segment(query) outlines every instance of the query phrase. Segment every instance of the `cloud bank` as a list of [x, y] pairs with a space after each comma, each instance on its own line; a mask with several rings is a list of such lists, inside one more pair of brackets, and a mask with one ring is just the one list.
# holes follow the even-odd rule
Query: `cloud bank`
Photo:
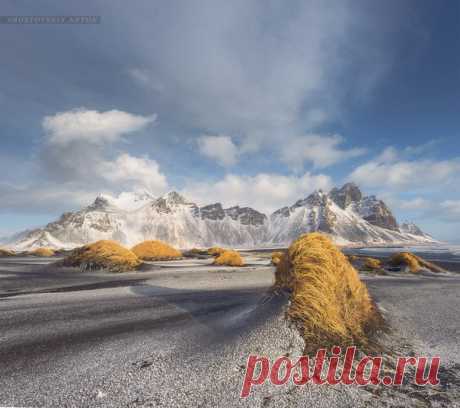
[[225, 206], [241, 205], [242, 206], [250, 206], [258, 210], [268, 214], [284, 206], [292, 204], [299, 199], [318, 189], [329, 190], [333, 184], [331, 178], [325, 175], [315, 175], [308, 172], [300, 176], [285, 176], [277, 174], [260, 174], [253, 176], [241, 176], [233, 174], [228, 174], [222, 179], [216, 182], [192, 182], [182, 191], [185, 195], [202, 204], [208, 204], [214, 202], [221, 202]]
[[409, 158], [399, 155], [396, 149], [389, 147], [384, 150], [380, 155], [369, 161], [355, 168], [349, 176], [349, 179], [365, 187], [396, 190], [415, 190], [420, 189], [424, 190], [437, 189], [441, 186], [446, 186], [455, 182], [460, 175], [460, 159], [444, 160], [434, 160], [419, 158]]
[[132, 191], [145, 189], [155, 194], [162, 194], [167, 190], [168, 184], [165, 175], [161, 173], [158, 163], [147, 156], [137, 157], [124, 152], [117, 152], [117, 146], [125, 141], [123, 138], [142, 130], [155, 121], [156, 115], [142, 116], [116, 110], [102, 112], [79, 108], [45, 117], [41, 123], [44, 133], [43, 144], [35, 164], [35, 168], [40, 176], [40, 183], [22, 185], [0, 184], [0, 190], [4, 198], [1, 204], [2, 208], [9, 208], [17, 210], [29, 208], [32, 202], [37, 211], [51, 210], [65, 206], [72, 208], [90, 203], [99, 192], [120, 192], [124, 190]]

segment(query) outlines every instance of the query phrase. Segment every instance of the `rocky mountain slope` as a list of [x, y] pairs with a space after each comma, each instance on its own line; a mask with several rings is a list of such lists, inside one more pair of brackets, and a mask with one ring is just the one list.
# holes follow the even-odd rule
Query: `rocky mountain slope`
[[98, 196], [94, 203], [80, 211], [65, 213], [57, 220], [44, 227], [21, 234], [9, 246], [17, 250], [26, 250], [40, 247], [71, 248], [101, 239], [113, 239], [130, 246], [147, 239], [160, 239], [181, 248], [204, 247], [215, 245], [238, 247], [256, 247], [288, 244], [300, 234], [313, 231], [321, 231], [329, 234], [339, 243], [383, 244], [435, 242], [432, 238], [413, 224], [404, 223], [400, 226], [385, 203], [373, 196], [364, 197], [356, 185], [349, 183], [339, 189], [335, 188], [328, 194], [319, 190], [289, 207], [282, 208], [268, 216], [248, 207], [225, 208], [219, 203], [199, 207], [176, 192], [171, 192], [162, 197], [155, 199], [148, 194], [124, 193], [116, 198], [105, 195]]

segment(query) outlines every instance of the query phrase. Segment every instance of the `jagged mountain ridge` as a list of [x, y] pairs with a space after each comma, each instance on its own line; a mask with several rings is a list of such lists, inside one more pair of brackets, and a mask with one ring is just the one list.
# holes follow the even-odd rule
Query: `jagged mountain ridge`
[[149, 194], [124, 193], [117, 198], [104, 195], [98, 196], [93, 204], [79, 211], [64, 213], [57, 221], [22, 235], [9, 246], [18, 250], [26, 250], [45, 246], [55, 248], [72, 248], [101, 239], [113, 239], [130, 246], [147, 239], [160, 239], [180, 248], [201, 247], [216, 245], [239, 247], [256, 247], [288, 244], [300, 234], [313, 231], [320, 231], [330, 234], [338, 243], [383, 244], [435, 242], [431, 237], [412, 224], [399, 225], [388, 207], [374, 196], [364, 197], [358, 187], [350, 182], [339, 189], [335, 188], [328, 194], [318, 190], [289, 207], [283, 207], [269, 216], [249, 207], [236, 206], [226, 209], [219, 203], [201, 206], [188, 200], [175, 191], [155, 199]]

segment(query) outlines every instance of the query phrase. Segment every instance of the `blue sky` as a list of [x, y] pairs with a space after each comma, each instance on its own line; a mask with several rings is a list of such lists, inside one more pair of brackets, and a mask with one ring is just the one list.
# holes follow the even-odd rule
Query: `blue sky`
[[460, 175], [460, 104], [460, 3], [456, 1], [327, 1], [221, 1], [182, 2], [137, 1], [133, 4], [119, 1], [39, 2], [3, 1], [2, 15], [101, 15], [100, 25], [0, 25], [0, 46], [2, 50], [0, 69], [0, 172], [0, 235], [51, 221], [63, 211], [76, 209], [91, 202], [99, 192], [117, 194], [123, 191], [148, 189], [156, 196], [174, 188], [203, 203], [222, 201], [225, 205], [244, 204], [268, 212], [290, 204], [318, 188], [327, 189], [352, 179], [368, 194], [376, 194], [388, 202], [400, 220], [411, 219], [438, 238], [460, 243], [460, 196], [457, 180]]

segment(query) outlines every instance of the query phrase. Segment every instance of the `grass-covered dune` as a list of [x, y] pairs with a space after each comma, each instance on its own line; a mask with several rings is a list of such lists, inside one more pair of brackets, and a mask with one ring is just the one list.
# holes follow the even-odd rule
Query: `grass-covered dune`
[[34, 250], [29, 252], [28, 254], [33, 256], [40, 257], [51, 257], [55, 255], [55, 251], [53, 249], [47, 248], [38, 248]]
[[140, 259], [147, 261], [168, 260], [177, 259], [182, 257], [182, 253], [178, 250], [167, 244], [161, 241], [157, 240], [148, 240], [136, 245], [131, 249], [134, 254]]
[[274, 251], [276, 252], [272, 252], [271, 257], [271, 263], [276, 266], [277, 265], [279, 264], [281, 260], [284, 255], [284, 252], [278, 251]]
[[244, 266], [244, 261], [240, 254], [236, 251], [232, 250], [226, 250], [216, 257], [213, 263], [215, 265], [219, 265], [236, 266], [234, 267], [240, 266]]
[[65, 258], [62, 262], [63, 266], [78, 267], [82, 270], [98, 270], [102, 269], [114, 272], [122, 272], [134, 270], [143, 263], [133, 252], [114, 241], [106, 240], [102, 240], [94, 243], [83, 246], [72, 251], [70, 255]]
[[323, 347], [331, 345], [339, 345], [343, 346], [353, 344], [365, 347], [369, 345], [371, 334], [383, 324], [383, 319], [371, 298], [365, 285], [361, 282], [357, 271], [353, 267], [345, 256], [332, 242], [328, 237], [319, 233], [309, 233], [301, 236], [291, 244], [285, 257], [281, 258], [276, 271], [276, 286], [287, 289], [291, 292], [291, 302], [288, 313], [290, 317], [299, 323], [308, 351], [310, 346], [312, 351], [319, 345]]
[[9, 257], [17, 255], [12, 251], [2, 248], [0, 248], [0, 257]]
[[219, 247], [215, 246], [208, 249], [208, 254], [212, 256], [218, 256], [222, 254], [223, 252], [227, 251], [226, 249]]
[[363, 261], [364, 261], [364, 264], [363, 265], [365, 269], [370, 270], [378, 270], [382, 269], [383, 265], [381, 261], [381, 260], [375, 258], [369, 257], [365, 257]]
[[394, 254], [390, 259], [389, 264], [393, 267], [398, 267], [406, 269], [412, 273], [419, 273], [421, 270], [426, 269], [430, 271], [438, 273], [446, 271], [444, 269], [432, 263], [427, 261], [420, 257], [409, 252], [402, 252]]

